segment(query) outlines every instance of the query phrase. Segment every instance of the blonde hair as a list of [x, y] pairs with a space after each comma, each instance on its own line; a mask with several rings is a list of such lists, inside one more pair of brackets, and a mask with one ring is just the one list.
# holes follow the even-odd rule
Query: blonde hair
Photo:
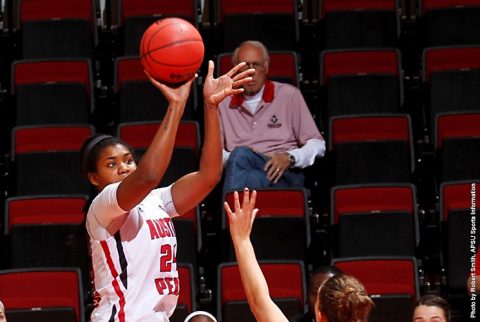
[[368, 321], [369, 314], [374, 305], [373, 302], [366, 292], [364, 287], [358, 280], [351, 276], [340, 274], [330, 278], [320, 287], [318, 295], [319, 307], [321, 314], [330, 322], [364, 322]]

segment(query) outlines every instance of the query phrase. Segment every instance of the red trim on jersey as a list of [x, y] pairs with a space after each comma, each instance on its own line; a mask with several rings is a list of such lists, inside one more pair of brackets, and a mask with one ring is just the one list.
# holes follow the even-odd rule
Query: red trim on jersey
[[118, 317], [120, 322], [125, 322], [125, 297], [116, 278], [117, 278], [119, 274], [116, 270], [107, 244], [106, 241], [100, 241], [100, 243], [104, 252], [107, 262], [113, 278], [112, 284], [116, 293], [119, 298], [120, 309], [118, 313]]

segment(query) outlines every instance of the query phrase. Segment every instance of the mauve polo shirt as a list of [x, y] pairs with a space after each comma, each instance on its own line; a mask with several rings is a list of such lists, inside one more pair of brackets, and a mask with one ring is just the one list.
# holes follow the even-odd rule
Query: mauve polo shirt
[[219, 111], [221, 120], [224, 148], [230, 152], [237, 146], [248, 146], [262, 153], [277, 153], [284, 152], [301, 147], [310, 139], [324, 140], [318, 129], [299, 89], [291, 85], [267, 80], [265, 84], [263, 95], [255, 114], [252, 115], [248, 109], [242, 105], [244, 99], [242, 94], [235, 95], [227, 98], [219, 104]]

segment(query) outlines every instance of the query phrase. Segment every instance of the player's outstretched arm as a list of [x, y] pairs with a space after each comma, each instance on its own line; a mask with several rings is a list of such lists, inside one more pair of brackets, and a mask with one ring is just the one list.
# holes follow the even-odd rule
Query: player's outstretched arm
[[223, 166], [222, 161], [222, 146], [220, 124], [220, 119], [218, 111], [218, 105], [226, 96], [237, 94], [243, 91], [242, 85], [252, 79], [250, 75], [254, 73], [253, 69], [244, 70], [245, 63], [241, 63], [232, 68], [230, 71], [218, 78], [213, 78], [214, 68], [213, 61], [209, 61], [208, 70], [203, 89], [204, 103], [204, 143], [198, 171], [193, 173], [188, 174], [174, 183], [172, 190], [173, 199], [176, 209], [179, 214], [183, 214], [193, 208], [198, 204], [210, 193], [221, 178]]
[[250, 194], [249, 190], [245, 188], [242, 204], [240, 201], [238, 192], [234, 192], [234, 213], [231, 209], [227, 202], [224, 204], [229, 220], [229, 225], [230, 233], [234, 246], [242, 281], [250, 308], [258, 322], [285, 321], [289, 321], [270, 297], [267, 283], [256, 258], [253, 246], [250, 240], [250, 235], [255, 217], [258, 211], [255, 207], [256, 195], [256, 190]]
[[117, 197], [119, 206], [125, 210], [130, 210], [145, 198], [145, 197], [152, 189], [156, 188], [163, 177], [170, 162], [178, 126], [184, 111], [188, 98], [192, 84], [196, 76], [178, 87], [171, 87], [155, 80], [147, 74], [150, 80], [155, 87], [161, 91], [169, 103], [167, 111], [150, 145], [138, 164], [138, 168], [124, 179], [117, 190]]

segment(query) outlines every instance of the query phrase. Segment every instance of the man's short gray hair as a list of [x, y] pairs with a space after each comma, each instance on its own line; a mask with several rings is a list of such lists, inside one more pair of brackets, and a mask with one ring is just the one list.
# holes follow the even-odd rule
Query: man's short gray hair
[[263, 56], [264, 59], [267, 64], [269, 63], [269, 54], [267, 49], [264, 44], [259, 41], [253, 40], [248, 40], [243, 42], [234, 50], [234, 51], [232, 55], [232, 62], [234, 66], [238, 64], [239, 63], [238, 54], [240, 48], [246, 45], [250, 45], [258, 48], [261, 49]]

